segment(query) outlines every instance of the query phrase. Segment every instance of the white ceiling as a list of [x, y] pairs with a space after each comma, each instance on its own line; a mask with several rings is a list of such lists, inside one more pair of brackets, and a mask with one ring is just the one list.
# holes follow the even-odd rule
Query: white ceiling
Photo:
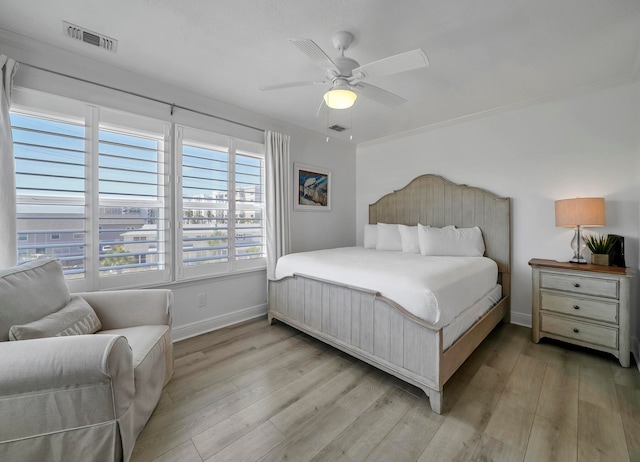
[[[26, 0], [0, 0], [0, 27], [141, 74], [147, 75], [246, 109], [324, 133], [328, 124], [353, 125], [354, 141], [362, 142], [542, 98], [557, 97], [573, 90], [611, 84], [637, 78], [640, 66], [640, 0], [338, 0], [135, 0], [40, 0], [38, 5]], [[352, 110], [335, 111], [315, 117], [325, 86], [314, 86], [262, 92], [258, 87], [291, 81], [323, 79], [323, 73], [286, 38], [311, 38], [332, 57], [337, 54], [331, 42], [332, 32], [350, 30], [356, 39], [346, 54], [363, 64], [411, 49], [422, 48], [430, 59], [430, 67], [369, 81], [410, 100], [402, 108], [391, 109], [360, 97]], [[118, 50], [115, 54], [68, 39], [62, 32], [63, 19], [118, 40]]]

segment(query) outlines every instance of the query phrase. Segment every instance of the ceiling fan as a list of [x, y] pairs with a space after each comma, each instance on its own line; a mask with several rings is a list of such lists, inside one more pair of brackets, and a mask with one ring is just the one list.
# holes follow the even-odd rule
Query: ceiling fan
[[428, 58], [420, 48], [391, 56], [361, 66], [357, 61], [343, 55], [354, 40], [354, 35], [346, 31], [340, 31], [333, 36], [333, 45], [340, 52], [340, 56], [332, 59], [311, 39], [288, 39], [295, 45], [325, 71], [325, 80], [320, 80], [291, 82], [261, 87], [260, 90], [275, 90], [295, 87], [330, 83], [331, 87], [324, 95], [320, 108], [324, 104], [333, 109], [346, 109], [353, 105], [358, 95], [364, 96], [384, 105], [395, 107], [405, 104], [407, 100], [395, 94], [366, 82], [366, 78], [390, 75], [425, 67], [429, 65]]

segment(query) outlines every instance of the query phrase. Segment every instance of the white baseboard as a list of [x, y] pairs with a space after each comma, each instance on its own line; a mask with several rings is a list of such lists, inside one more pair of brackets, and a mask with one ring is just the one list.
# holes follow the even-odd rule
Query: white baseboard
[[175, 342], [189, 338], [235, 324], [262, 316], [267, 313], [267, 303], [243, 309], [206, 319], [180, 326], [172, 326], [172, 341]]
[[530, 314], [517, 313], [512, 311], [510, 319], [511, 323], [522, 326], [532, 328], [532, 315]]
[[631, 337], [631, 351], [636, 361], [636, 365], [640, 373], [640, 339], [639, 339], [635, 337]]

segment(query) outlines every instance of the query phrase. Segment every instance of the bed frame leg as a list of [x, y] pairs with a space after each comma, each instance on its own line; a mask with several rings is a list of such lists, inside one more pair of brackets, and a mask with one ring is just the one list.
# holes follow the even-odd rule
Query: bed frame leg
[[425, 392], [429, 398], [431, 408], [433, 412], [439, 415], [441, 414], [441, 410], [442, 400], [441, 392], [428, 388], [424, 388]]
[[271, 313], [269, 311], [267, 314], [268, 318], [267, 316], [268, 325], [272, 325], [273, 323], [273, 319], [274, 319]]

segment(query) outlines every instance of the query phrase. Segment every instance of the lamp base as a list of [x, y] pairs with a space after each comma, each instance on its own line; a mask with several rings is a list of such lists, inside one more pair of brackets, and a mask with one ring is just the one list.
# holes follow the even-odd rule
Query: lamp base
[[582, 236], [582, 231], [580, 226], [576, 226], [574, 236], [571, 242], [571, 247], [574, 252], [574, 256], [570, 261], [571, 263], [586, 264], [588, 263], [582, 254], [586, 247], [585, 241]]

